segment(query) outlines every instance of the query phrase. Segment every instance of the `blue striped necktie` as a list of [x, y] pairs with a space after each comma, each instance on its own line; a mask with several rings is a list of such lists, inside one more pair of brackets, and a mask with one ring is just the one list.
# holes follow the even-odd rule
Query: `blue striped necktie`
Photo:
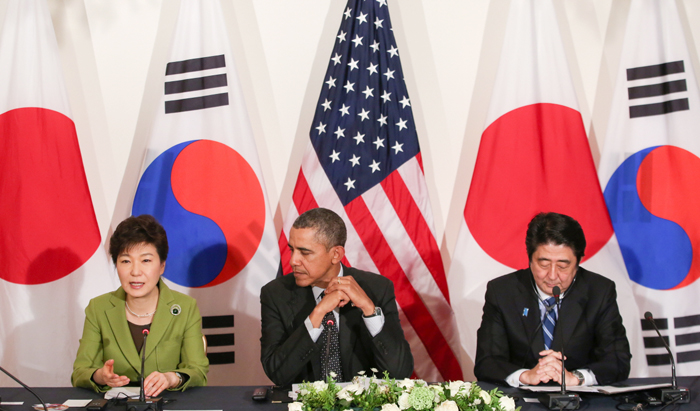
[[548, 308], [553, 306], [556, 300], [555, 300], [554, 296], [542, 301], [547, 308], [545, 312], [544, 325], [543, 323], [544, 343], [546, 350], [551, 349], [553, 338], [554, 328], [556, 324], [557, 318], [557, 312], [552, 308]]

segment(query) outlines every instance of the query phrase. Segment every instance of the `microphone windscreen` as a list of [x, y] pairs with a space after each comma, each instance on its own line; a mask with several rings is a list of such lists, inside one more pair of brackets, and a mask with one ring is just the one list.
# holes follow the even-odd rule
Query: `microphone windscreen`
[[555, 286], [552, 291], [554, 296], [557, 297], [561, 294], [561, 291], [559, 286]]

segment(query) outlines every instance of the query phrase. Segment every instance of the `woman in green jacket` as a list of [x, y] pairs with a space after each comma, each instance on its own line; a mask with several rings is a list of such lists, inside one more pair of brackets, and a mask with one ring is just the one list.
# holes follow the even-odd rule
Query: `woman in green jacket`
[[183, 294], [169, 289], [162, 279], [168, 252], [168, 245], [165, 230], [150, 214], [136, 217], [130, 217], [119, 224], [110, 240], [110, 253], [122, 285], [117, 290], [92, 299], [85, 311], [86, 315], [83, 334], [74, 365], [71, 379], [74, 386], [92, 388], [99, 392], [131, 384], [138, 385], [141, 368], [141, 350], [144, 341], [143, 330], [149, 330], [145, 350], [144, 390], [147, 396], [155, 397], [165, 389], [183, 390], [189, 387], [206, 385], [209, 363], [206, 356], [201, 328], [201, 316], [195, 300]]

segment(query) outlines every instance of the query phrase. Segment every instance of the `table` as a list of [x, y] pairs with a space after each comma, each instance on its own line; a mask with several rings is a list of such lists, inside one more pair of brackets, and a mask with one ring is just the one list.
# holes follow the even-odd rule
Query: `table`
[[[689, 389], [691, 394], [691, 402], [688, 404], [677, 404], [664, 410], [700, 410], [700, 376], [692, 377], [677, 377], [678, 385]], [[618, 403], [615, 399], [618, 396], [610, 396], [599, 394], [580, 393], [581, 401], [580, 410], [615, 410]], [[507, 394], [516, 396], [522, 399], [516, 402], [516, 406], [522, 406], [522, 411], [539, 410], [547, 410], [545, 406], [535, 403], [525, 403], [522, 398], [526, 397], [533, 398], [537, 398], [538, 394], [510, 387], [498, 387]], [[665, 377], [661, 378], [632, 378], [622, 382], [621, 385], [643, 385], [665, 383], [670, 383], [670, 377]], [[496, 385], [482, 383], [478, 384], [483, 388], [490, 389]], [[644, 410], [660, 410], [662, 406], [656, 407], [648, 407]]]
[[[240, 411], [286, 411], [287, 404], [273, 404], [269, 402], [257, 402], [252, 400], [253, 386], [231, 386], [227, 387], [205, 387], [191, 388], [184, 392], [166, 392], [163, 397], [176, 401], [165, 404], [164, 410], [209, 410]], [[88, 399], [101, 398], [102, 395], [83, 388], [34, 388], [35, 392], [47, 403], [62, 403], [68, 399]], [[23, 411], [32, 410], [31, 405], [37, 403], [36, 399], [28, 392], [22, 388], [0, 388], [0, 396], [3, 402], [24, 401], [23, 406], [1, 406], [7, 411]], [[678, 385], [691, 389], [691, 403], [678, 405], [670, 408], [677, 410], [700, 410], [700, 376], [695, 377], [678, 377]], [[583, 394], [582, 396], [581, 410], [615, 410], [616, 401], [611, 397], [598, 394]], [[537, 394], [509, 387], [500, 387], [504, 392], [522, 398], [515, 404], [522, 407], [522, 411], [543, 410], [547, 408], [538, 403], [527, 403], [523, 401], [523, 397], [536, 398]], [[626, 380], [624, 384], [648, 384], [668, 382], [670, 378], [637, 378]], [[492, 389], [496, 385], [479, 382], [480, 386], [485, 389]], [[120, 411], [124, 409], [110, 405], [106, 411]], [[657, 410], [661, 407], [648, 407], [649, 410]]]

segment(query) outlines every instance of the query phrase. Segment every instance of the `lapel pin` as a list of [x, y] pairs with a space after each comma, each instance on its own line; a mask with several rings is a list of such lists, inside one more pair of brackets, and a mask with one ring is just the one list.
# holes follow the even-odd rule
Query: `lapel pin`
[[180, 314], [182, 310], [180, 305], [178, 304], [174, 304], [170, 307], [170, 311], [173, 316], [176, 316]]
[[529, 308], [525, 308], [524, 307], [522, 316], [527, 317], [529, 310]]

